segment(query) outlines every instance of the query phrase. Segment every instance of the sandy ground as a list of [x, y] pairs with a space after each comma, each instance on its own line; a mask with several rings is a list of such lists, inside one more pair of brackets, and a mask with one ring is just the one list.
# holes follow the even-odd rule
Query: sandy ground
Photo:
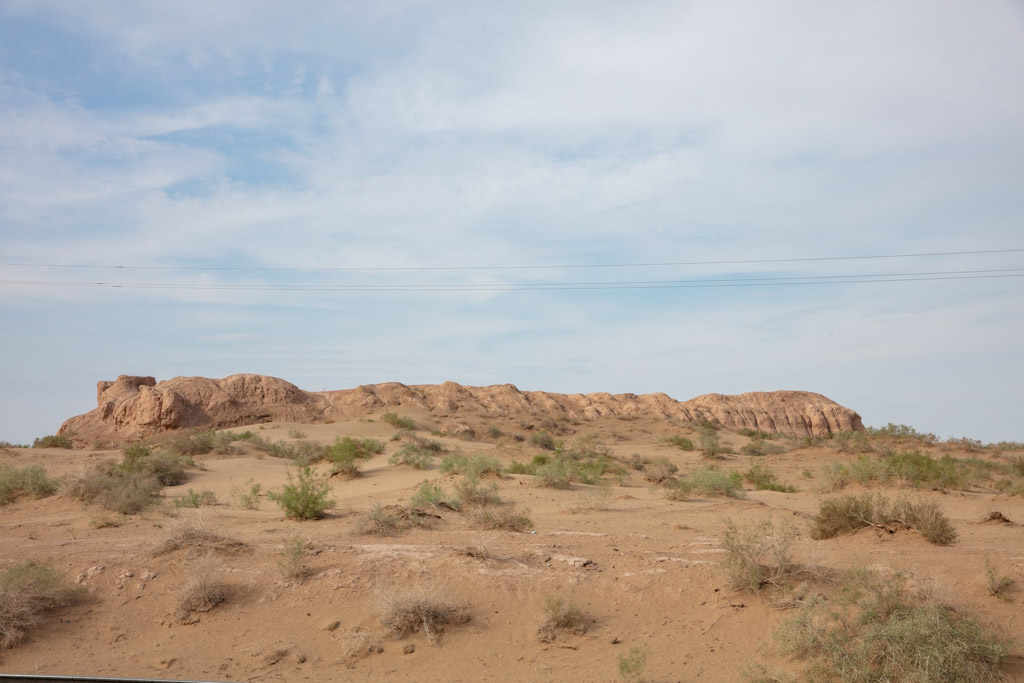
[[[733, 591], [720, 565], [722, 533], [730, 520], [741, 526], [769, 518], [793, 524], [799, 531], [796, 556], [832, 567], [878, 566], [909, 570], [995, 631], [1024, 643], [1024, 525], [981, 523], [995, 509], [1014, 522], [1024, 522], [1024, 499], [987, 492], [911, 491], [911, 495], [939, 502], [961, 536], [954, 547], [931, 546], [914, 531], [886, 534], [868, 530], [824, 541], [811, 540], [806, 525], [824, 495], [818, 482], [823, 464], [855, 458], [820, 446], [757, 459], [801, 492], [748, 491], [746, 500], [714, 498], [669, 501], [635, 471], [603, 497], [595, 487], [576, 486], [566, 491], [538, 488], [529, 475], [510, 476], [498, 482], [503, 499], [527, 507], [534, 526], [529, 533], [475, 530], [464, 513], [441, 509], [432, 529], [414, 529], [391, 539], [353, 534], [354, 521], [374, 504], [405, 504], [423, 479], [436, 479], [450, 490], [455, 477], [386, 464], [398, 444], [389, 441], [387, 452], [365, 463], [360, 479], [331, 479], [336, 506], [325, 520], [292, 522], [266, 497], [257, 511], [240, 508], [236, 494], [253, 481], [272, 491], [285, 482], [288, 461], [253, 455], [203, 457], [184, 485], [163, 489], [164, 506], [126, 519], [117, 527], [94, 528], [103, 511], [66, 498], [22, 499], [0, 510], [0, 559], [49, 561], [89, 589], [86, 601], [50, 612], [24, 644], [0, 654], [3, 673], [105, 675], [240, 681], [434, 680], [439, 681], [537, 680], [619, 681], [618, 660], [636, 646], [648, 651], [645, 681], [736, 681], [745, 667], [760, 662], [798, 674], [804, 664], [776, 656], [770, 634], [792, 612], [776, 609], [766, 597]], [[187, 549], [161, 554], [156, 550], [183, 519], [244, 543], [216, 552], [229, 593], [226, 602], [186, 624], [174, 615], [192, 557]], [[449, 628], [434, 644], [420, 634], [397, 640], [383, 634], [380, 620], [382, 596], [418, 586], [444, 591], [467, 608], [469, 622]], [[594, 432], [618, 455], [666, 456], [684, 472], [702, 462], [699, 452], [682, 452], [661, 440], [681, 429], [658, 421], [608, 419], [573, 425], [565, 440]], [[339, 435], [388, 439], [396, 430], [376, 419], [320, 425], [265, 424], [259, 435], [287, 441], [290, 428], [304, 431], [308, 440], [330, 443]], [[536, 634], [548, 595], [573, 597], [587, 613], [588, 632], [543, 643]], [[95, 461], [120, 457], [116, 451], [4, 450], [0, 460], [20, 465], [40, 461], [54, 475], [71, 474]], [[507, 439], [470, 441], [441, 437], [447, 448], [525, 461], [539, 449]], [[297, 536], [309, 544], [308, 577], [283, 579], [277, 562], [284, 543]], [[1017, 581], [1004, 601], [986, 594], [985, 559]], [[189, 489], [213, 491], [220, 503], [196, 509], [176, 510], [169, 502]], [[473, 426], [527, 434], [515, 418], [480, 418]], [[383, 651], [354, 659], [348, 656], [354, 644], [378, 638]], [[1024, 680], [1024, 662], [1019, 645], [1006, 670], [1012, 680]], [[719, 465], [746, 471], [753, 458], [731, 454]], [[724, 433], [723, 439], [739, 447], [746, 438]], [[412, 415], [428, 425], [430, 416]]]

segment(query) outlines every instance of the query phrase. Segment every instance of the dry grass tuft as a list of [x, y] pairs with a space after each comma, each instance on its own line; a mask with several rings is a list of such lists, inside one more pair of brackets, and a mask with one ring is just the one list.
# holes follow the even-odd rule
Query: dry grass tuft
[[154, 552], [155, 557], [182, 549], [188, 549], [190, 554], [217, 552], [236, 552], [243, 549], [247, 549], [248, 545], [241, 541], [223, 536], [206, 528], [200, 520], [183, 518], [171, 520], [168, 524], [168, 536]]
[[29, 631], [40, 623], [44, 611], [82, 599], [86, 593], [85, 589], [72, 583], [61, 573], [48, 565], [23, 562], [0, 569], [0, 649], [11, 648], [23, 641]]
[[447, 625], [466, 623], [469, 619], [469, 614], [444, 591], [438, 588], [416, 587], [385, 593], [382, 597], [382, 610], [381, 621], [391, 634], [399, 638], [422, 632], [431, 643], [435, 643]]
[[527, 510], [509, 506], [503, 507], [483, 509], [473, 515], [472, 522], [476, 528], [487, 530], [503, 530], [523, 532], [531, 528], [533, 523], [529, 516]]
[[342, 663], [349, 668], [354, 668], [357, 662], [370, 655], [382, 653], [384, 649], [380, 639], [375, 635], [353, 628], [342, 640]]
[[227, 590], [222, 581], [223, 570], [219, 561], [213, 556], [208, 554], [200, 557], [192, 561], [189, 566], [189, 574], [181, 594], [176, 612], [177, 617], [183, 621], [189, 621], [194, 612], [206, 612], [225, 601], [227, 597]]
[[538, 638], [544, 642], [551, 642], [557, 638], [558, 633], [563, 632], [581, 635], [587, 632], [586, 615], [571, 593], [568, 597], [552, 595], [545, 596], [544, 610], [545, 618], [538, 630]]

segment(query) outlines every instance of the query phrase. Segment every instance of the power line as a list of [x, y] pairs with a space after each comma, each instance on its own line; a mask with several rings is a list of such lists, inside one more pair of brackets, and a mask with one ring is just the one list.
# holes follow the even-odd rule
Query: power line
[[932, 257], [1012, 253], [1024, 252], [1024, 248], [1007, 248], [984, 250], [913, 253], [765, 259], [684, 261], [670, 262], [537, 265], [458, 266], [337, 267], [267, 267], [245, 266], [169, 266], [18, 263], [8, 262], [0, 263], [0, 267], [66, 268], [97, 269], [188, 271], [316, 272], [377, 272], [400, 271], [460, 271], [570, 269], [652, 267], [759, 264], [840, 261]]
[[774, 286], [803, 286], [814, 285], [994, 279], [1024, 277], [1024, 269], [998, 269], [989, 271], [948, 271], [963, 274], [949, 275], [922, 273], [794, 277], [790, 278], [740, 278], [734, 279], [637, 282], [579, 283], [546, 283], [407, 285], [293, 285], [129, 283], [21, 280], [0, 280], [0, 285], [17, 285], [100, 288], [182, 290], [191, 291], [276, 291], [416, 292], [446, 292], [590, 290], [665, 289]]

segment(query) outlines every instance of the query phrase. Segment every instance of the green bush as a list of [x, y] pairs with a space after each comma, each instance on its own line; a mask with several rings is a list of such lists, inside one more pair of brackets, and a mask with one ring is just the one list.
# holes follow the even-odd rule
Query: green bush
[[786, 485], [779, 482], [775, 473], [760, 464], [754, 464], [747, 472], [743, 474], [743, 478], [754, 486], [756, 490], [768, 490], [791, 493], [796, 492], [796, 488], [790, 485]]
[[205, 430], [185, 430], [177, 432], [163, 442], [163, 447], [172, 453], [179, 455], [192, 457], [207, 454], [214, 450], [217, 442], [217, 436], [214, 429]]
[[393, 466], [402, 465], [413, 467], [415, 469], [427, 469], [433, 462], [433, 455], [429, 452], [411, 443], [403, 444], [401, 449], [392, 454], [389, 459], [389, 464]]
[[471, 507], [476, 507], [501, 504], [502, 500], [498, 493], [498, 486], [493, 482], [486, 486], [481, 485], [478, 478], [467, 474], [455, 487], [455, 492], [462, 504]]
[[288, 471], [287, 480], [281, 491], [268, 493], [268, 497], [275, 502], [284, 510], [287, 517], [301, 521], [321, 518], [325, 516], [327, 510], [335, 506], [335, 502], [327, 499], [331, 491], [327, 475], [319, 475], [306, 465], [299, 468], [295, 477]]
[[715, 431], [707, 430], [702, 430], [698, 437], [698, 445], [704, 456], [714, 458], [725, 452]]
[[233, 495], [238, 499], [239, 506], [245, 509], [250, 509], [254, 510], [259, 508], [260, 498], [262, 491], [262, 486], [250, 479], [246, 482], [247, 489], [236, 489], [232, 491]]
[[0, 506], [6, 505], [14, 501], [18, 496], [27, 494], [35, 498], [45, 497], [54, 494], [59, 486], [59, 482], [49, 477], [42, 465], [27, 465], [20, 468], [4, 463], [0, 463]]
[[664, 482], [664, 497], [670, 500], [687, 500], [691, 495], [693, 488], [692, 483], [686, 480], [679, 480], [671, 479]]
[[73, 434], [69, 432], [61, 435], [51, 435], [38, 438], [35, 439], [32, 446], [34, 448], [54, 448], [73, 449], [72, 438]]
[[417, 424], [412, 418], [401, 416], [393, 412], [386, 412], [381, 417], [382, 421], [396, 428], [404, 430], [413, 430], [417, 429]]
[[688, 479], [694, 490], [705, 496], [720, 496], [738, 498], [744, 498], [745, 494], [742, 488], [742, 475], [735, 471], [724, 473], [710, 466], [705, 465], [697, 468], [689, 473]]
[[493, 456], [480, 455], [472, 457], [467, 457], [460, 454], [456, 454], [442, 459], [440, 471], [446, 474], [464, 474], [468, 476], [477, 478], [487, 475], [501, 476], [502, 466], [499, 460]]
[[681, 436], [676, 435], [665, 438], [665, 441], [685, 451], [691, 451], [695, 449], [695, 445], [691, 439]]
[[173, 503], [175, 507], [182, 508], [198, 508], [202, 506], [215, 505], [217, 502], [215, 494], [211, 491], [205, 490], [197, 493], [190, 488], [186, 494], [174, 499]]
[[530, 444], [546, 450], [554, 450], [561, 444], [554, 437], [553, 435], [546, 430], [542, 430], [542, 431], [532, 434], [529, 439]]
[[758, 457], [770, 455], [779, 455], [786, 452], [786, 448], [780, 444], [768, 442], [762, 439], [754, 439], [740, 449], [741, 454], [749, 456]]
[[586, 616], [582, 608], [575, 599], [573, 595], [567, 596], [549, 595], [545, 596], [543, 609], [545, 617], [538, 631], [538, 637], [545, 642], [553, 641], [557, 636], [558, 632], [563, 631], [581, 635], [587, 631]]
[[425, 507], [436, 507], [444, 505], [452, 509], [458, 510], [460, 506], [458, 501], [449, 498], [446, 491], [438, 484], [425, 480], [421, 484], [410, 500], [410, 506], [414, 508]]

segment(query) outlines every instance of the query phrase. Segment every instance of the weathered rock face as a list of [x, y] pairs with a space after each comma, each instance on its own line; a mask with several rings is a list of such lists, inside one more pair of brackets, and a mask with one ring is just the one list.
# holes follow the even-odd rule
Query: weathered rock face
[[417, 408], [446, 419], [464, 415], [540, 415], [586, 419], [605, 417], [647, 417], [686, 420], [708, 420], [733, 429], [745, 427], [800, 436], [864, 429], [859, 415], [819, 394], [795, 391], [756, 392], [730, 396], [709, 393], [681, 403], [664, 394], [561, 394], [537, 391], [522, 392], [511, 384], [469, 388], [449, 381], [439, 385], [407, 385], [391, 382], [338, 391], [306, 392], [280, 378], [243, 374], [220, 379], [181, 377], [157, 383], [153, 377], [120, 376], [115, 382], [98, 382], [96, 410], [67, 420], [58, 433], [72, 434], [77, 446], [100, 442], [112, 445], [169, 430], [198, 427], [227, 427], [269, 421], [311, 423], [326, 419], [346, 419], [400, 407]]

